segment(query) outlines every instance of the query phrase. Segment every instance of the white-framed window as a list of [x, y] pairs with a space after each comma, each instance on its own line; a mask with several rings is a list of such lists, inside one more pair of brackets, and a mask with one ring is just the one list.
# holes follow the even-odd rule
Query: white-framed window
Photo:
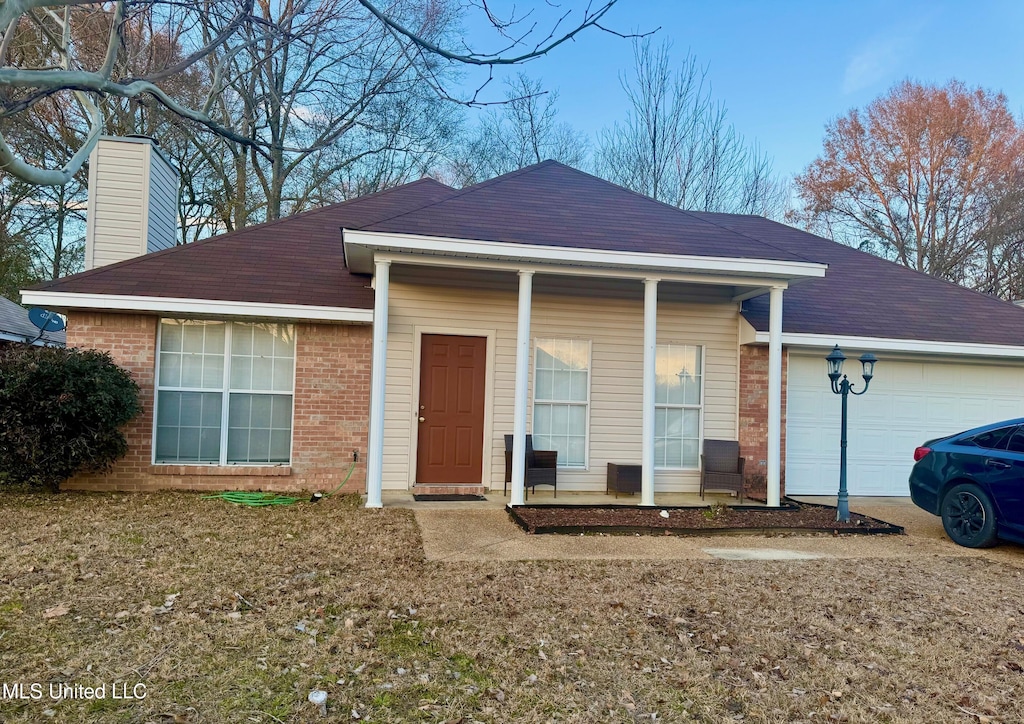
[[590, 387], [590, 340], [537, 339], [535, 343], [533, 434], [534, 448], [540, 450], [558, 450], [558, 467], [571, 468], [586, 468], [588, 456], [589, 409]]
[[163, 319], [159, 328], [153, 463], [158, 464], [289, 464], [291, 455], [295, 345], [293, 326], [284, 324], [181, 320]]
[[704, 352], [703, 346], [669, 344], [657, 345], [656, 358], [655, 467], [665, 469], [699, 469], [699, 459], [702, 421]]

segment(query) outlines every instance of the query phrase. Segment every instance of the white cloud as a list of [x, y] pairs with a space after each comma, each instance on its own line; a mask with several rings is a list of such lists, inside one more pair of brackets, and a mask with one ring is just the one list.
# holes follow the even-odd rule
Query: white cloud
[[906, 28], [877, 35], [870, 39], [857, 50], [846, 66], [842, 87], [843, 94], [850, 94], [870, 87], [879, 83], [892, 81], [906, 74], [902, 69], [903, 65], [923, 27], [923, 23], [911, 28]]

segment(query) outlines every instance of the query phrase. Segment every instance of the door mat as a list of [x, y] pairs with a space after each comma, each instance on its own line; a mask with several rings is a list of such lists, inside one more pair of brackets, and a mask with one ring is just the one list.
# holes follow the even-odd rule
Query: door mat
[[484, 501], [488, 500], [482, 495], [474, 494], [414, 494], [414, 500], [420, 502], [459, 502]]

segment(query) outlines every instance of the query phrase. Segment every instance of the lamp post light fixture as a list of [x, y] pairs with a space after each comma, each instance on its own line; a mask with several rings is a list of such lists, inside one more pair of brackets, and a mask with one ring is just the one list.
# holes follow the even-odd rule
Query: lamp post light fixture
[[873, 353], [865, 353], [859, 359], [862, 366], [863, 388], [860, 392], [853, 390], [853, 385], [842, 372], [843, 361], [847, 360], [837, 344], [825, 359], [828, 363], [828, 375], [833, 393], [842, 395], [840, 455], [840, 476], [837, 506], [837, 521], [849, 522], [849, 510], [847, 484], [847, 436], [848, 394], [863, 395], [867, 390], [874, 375], [874, 369], [877, 359]]

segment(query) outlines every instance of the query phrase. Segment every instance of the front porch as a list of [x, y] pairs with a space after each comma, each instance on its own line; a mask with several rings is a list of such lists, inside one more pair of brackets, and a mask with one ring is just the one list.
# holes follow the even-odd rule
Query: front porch
[[[741, 301], [766, 293], [772, 303], [767, 362], [767, 403], [760, 429], [767, 443], [756, 461], [768, 506], [779, 506], [781, 489], [782, 296], [789, 283], [823, 275], [822, 266], [798, 262], [675, 257], [557, 249], [557, 257], [500, 244], [345, 231], [346, 255], [354, 269], [374, 272], [375, 305], [367, 479], [367, 507], [380, 507], [399, 490], [408, 495], [420, 485], [466, 484], [495, 490], [504, 475], [506, 450], [511, 451], [511, 482], [500, 504], [525, 505], [527, 437], [532, 432], [545, 443], [537, 450], [558, 450], [558, 504], [603, 504], [607, 464], [628, 464], [640, 469], [639, 495], [614, 501], [622, 505], [699, 505], [700, 456], [704, 439], [739, 440]], [[446, 254], [434, 253], [437, 245], [453, 247]], [[547, 500], [543, 492], [529, 503]]]

